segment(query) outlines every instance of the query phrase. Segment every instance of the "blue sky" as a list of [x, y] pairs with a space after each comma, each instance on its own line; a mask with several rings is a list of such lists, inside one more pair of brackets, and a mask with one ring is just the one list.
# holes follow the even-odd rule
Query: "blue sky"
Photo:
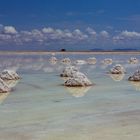
[[108, 50], [113, 49], [122, 49], [126, 48], [139, 49], [140, 43], [140, 1], [138, 0], [0, 0], [0, 50], [60, 50], [61, 48], [65, 48], [68, 50], [90, 50], [95, 48]]

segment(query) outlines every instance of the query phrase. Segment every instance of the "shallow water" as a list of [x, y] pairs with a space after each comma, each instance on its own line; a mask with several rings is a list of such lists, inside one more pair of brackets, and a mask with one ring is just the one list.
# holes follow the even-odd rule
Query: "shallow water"
[[[64, 79], [60, 78], [59, 75], [65, 66], [59, 62], [54, 65], [49, 63], [48, 60], [51, 55], [0, 55], [1, 64], [0, 65], [0, 70], [7, 68], [16, 70], [23, 77], [17, 84], [12, 92], [7, 94], [0, 94], [0, 140], [67, 140], [132, 140], [136, 140], [140, 139], [139, 129], [140, 131], [140, 83], [127, 82], [127, 79], [135, 70], [139, 68], [140, 64], [128, 64], [128, 59], [135, 55], [94, 55], [97, 59], [97, 63], [94, 65], [78, 65], [80, 71], [84, 72], [95, 85], [93, 87], [81, 88], [67, 88], [62, 86]], [[127, 71], [127, 75], [116, 76], [108, 75], [107, 72], [113, 65], [119, 63], [125, 67]], [[70, 55], [65, 54], [63, 55], [55, 55], [59, 60], [66, 57], [70, 57], [73, 63], [77, 59], [86, 59], [94, 56], [91, 54], [80, 55], [76, 54]], [[108, 66], [103, 65], [101, 62], [105, 58], [113, 58], [113, 64]], [[140, 55], [136, 55], [137, 58], [140, 59]]]

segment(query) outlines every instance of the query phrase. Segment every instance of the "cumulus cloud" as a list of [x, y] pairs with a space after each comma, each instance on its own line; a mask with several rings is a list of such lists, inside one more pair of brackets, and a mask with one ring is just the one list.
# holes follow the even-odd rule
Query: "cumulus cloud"
[[86, 30], [89, 35], [96, 36], [97, 34], [95, 30], [89, 27], [86, 29]]
[[7, 34], [17, 34], [17, 32], [15, 28], [16, 27], [10, 26], [5, 26], [4, 29], [4, 33]]
[[75, 29], [73, 32], [74, 39], [75, 38], [78, 40], [84, 40], [88, 38], [88, 35], [87, 35], [83, 33], [78, 29]]
[[0, 40], [2, 40], [7, 41], [11, 39], [11, 36], [10, 35], [0, 34]]
[[88, 34], [88, 42], [92, 44], [95, 44], [97, 40], [98, 34], [95, 30], [89, 27], [86, 29], [86, 33]]
[[131, 32], [126, 30], [124, 31], [123, 31], [117, 35], [113, 37], [113, 41], [116, 43], [117, 42], [122, 43], [127, 41], [128, 42], [132, 41], [130, 42], [132, 43], [134, 41], [140, 41], [140, 33], [138, 32], [133, 31]]
[[130, 32], [126, 30], [127, 31], [123, 31], [121, 34], [121, 36], [128, 38], [140, 39], [140, 33], [133, 31], [134, 32]]
[[68, 45], [87, 44], [91, 45], [95, 44], [99, 46], [101, 46], [108, 45], [108, 44], [112, 45], [115, 43], [113, 42], [118, 43], [122, 42], [126, 43], [126, 41], [130, 41], [130, 43], [133, 43], [133, 39], [136, 43], [136, 40], [139, 41], [139, 45], [140, 43], [140, 33], [138, 32], [133, 31], [131, 32], [126, 30], [126, 31], [119, 32], [115, 32], [111, 34], [105, 30], [100, 31], [98, 32], [94, 30], [95, 29], [89, 27], [85, 29], [81, 30], [82, 29], [76, 29], [72, 30], [68, 29], [60, 29], [49, 27], [45, 27], [41, 29], [24, 30], [18, 31], [17, 31], [15, 27], [11, 26], [5, 26], [0, 24], [0, 46], [1, 44], [20, 45], [45, 45], [49, 46], [54, 45]]
[[108, 38], [109, 37], [109, 33], [106, 31], [104, 30], [100, 32], [100, 35], [103, 37]]
[[11, 43], [20, 45], [33, 44], [47, 45], [56, 44], [63, 44], [70, 45], [80, 43], [78, 44], [85, 43], [90, 43], [92, 44], [96, 42], [97, 37], [98, 35], [98, 39], [104, 37], [104, 41], [105, 39], [105, 38], [109, 37], [109, 33], [107, 31], [103, 31], [99, 33], [98, 33], [93, 29], [88, 27], [88, 28], [82, 31], [79, 29], [70, 30], [68, 29], [57, 29], [50, 27], [45, 27], [40, 30], [38, 29], [34, 29], [30, 31], [25, 31], [27, 30], [21, 31], [17, 31], [15, 27], [11, 26], [5, 26], [1, 25], [0, 28], [0, 38], [1, 44], [6, 44]]
[[42, 29], [42, 32], [45, 33], [53, 33], [54, 31], [54, 29], [49, 27], [47, 29], [46, 27]]

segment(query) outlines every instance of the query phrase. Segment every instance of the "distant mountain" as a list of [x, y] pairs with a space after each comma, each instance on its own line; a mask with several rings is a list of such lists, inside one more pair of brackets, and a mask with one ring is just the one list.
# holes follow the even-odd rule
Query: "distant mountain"
[[121, 48], [123, 49], [117, 48], [119, 49], [113, 49], [113, 51], [137, 51], [137, 49], [129, 48]]
[[109, 51], [138, 51], [138, 49], [128, 48], [122, 48], [114, 49], [106, 50], [98, 48], [94, 48], [94, 49], [89, 50], [92, 51], [106, 51], [104, 52]]
[[106, 51], [104, 49], [96, 48], [92, 49], [89, 51]]

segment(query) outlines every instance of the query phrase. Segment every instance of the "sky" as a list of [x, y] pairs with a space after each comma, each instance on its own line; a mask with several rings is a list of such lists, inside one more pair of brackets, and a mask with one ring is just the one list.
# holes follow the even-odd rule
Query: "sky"
[[87, 50], [100, 49], [104, 50], [121, 49], [140, 49], [140, 0], [0, 0], [0, 50], [34, 50], [61, 50], [63, 47], [67, 50]]

